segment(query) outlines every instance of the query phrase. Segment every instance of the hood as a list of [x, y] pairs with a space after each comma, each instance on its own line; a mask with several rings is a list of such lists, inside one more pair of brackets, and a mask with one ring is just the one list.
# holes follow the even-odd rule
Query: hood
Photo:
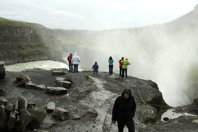
[[122, 94], [121, 94], [123, 98], [124, 94], [129, 94], [129, 98], [132, 96], [131, 89], [129, 89], [125, 88], [124, 90], [123, 88]]
[[74, 52], [74, 56], [77, 56], [79, 54], [76, 52]]

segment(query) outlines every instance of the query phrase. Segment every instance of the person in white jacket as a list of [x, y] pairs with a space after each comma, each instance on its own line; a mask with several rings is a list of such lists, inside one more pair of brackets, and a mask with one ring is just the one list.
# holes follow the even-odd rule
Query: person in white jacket
[[77, 74], [78, 70], [78, 66], [80, 62], [80, 58], [77, 53], [76, 51], [73, 56], [71, 61], [72, 61], [73, 66], [74, 64], [74, 72], [73, 70], [74, 74], [76, 72]]

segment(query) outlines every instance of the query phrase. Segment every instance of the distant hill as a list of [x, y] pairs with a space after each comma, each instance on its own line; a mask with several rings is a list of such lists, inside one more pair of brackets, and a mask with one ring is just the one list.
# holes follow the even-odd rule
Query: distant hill
[[6, 64], [10, 64], [22, 62], [32, 61], [36, 60], [53, 59], [57, 59], [62, 57], [60, 50], [61, 49], [60, 45], [56, 39], [55, 39], [51, 30], [41, 25], [17, 21], [10, 20], [2, 18], [0, 18], [0, 60], [5, 60]]

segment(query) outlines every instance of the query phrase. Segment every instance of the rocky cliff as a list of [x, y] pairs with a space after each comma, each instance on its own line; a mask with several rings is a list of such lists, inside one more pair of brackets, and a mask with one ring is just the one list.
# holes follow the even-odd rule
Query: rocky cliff
[[60, 51], [60, 46], [54, 37], [50, 30], [41, 25], [28, 23], [9, 20], [1, 18], [0, 19], [0, 60], [5, 60], [6, 64], [10, 64], [22, 62], [32, 61], [36, 60], [53, 59], [59, 59], [63, 56], [62, 55]]
[[[136, 101], [137, 105], [136, 115], [134, 119], [137, 132], [157, 131], [159, 130], [163, 132], [170, 131], [182, 131], [180, 132], [190, 131], [194, 132], [198, 129], [196, 113], [194, 117], [188, 116], [182, 117], [164, 122], [160, 120], [161, 115], [166, 109], [170, 108], [164, 101], [161, 92], [160, 92], [156, 83], [149, 80], [144, 80], [132, 77], [126, 79], [122, 79], [116, 74], [110, 76], [106, 73], [99, 73], [99, 75], [94, 75], [90, 72], [71, 73], [64, 69], [59, 69], [50, 71], [36, 70], [32, 70], [20, 72], [7, 72], [7, 76], [4, 80], [0, 80], [1, 91], [5, 94], [1, 94], [0, 103], [4, 102], [5, 108], [2, 107], [3, 111], [8, 113], [7, 105], [10, 104], [24, 108], [21, 110], [17, 107], [12, 108], [11, 110], [19, 111], [19, 120], [13, 125], [13, 120], [9, 120], [6, 122], [6, 118], [11, 117], [1, 113], [1, 117], [5, 117], [5, 122], [0, 122], [0, 129], [21, 130], [30, 132], [33, 131], [39, 131], [43, 130], [51, 132], [82, 132], [86, 131], [95, 132], [117, 132], [117, 125], [111, 125], [111, 113], [114, 101], [119, 96], [124, 88], [130, 88]], [[24, 82], [31, 81], [19, 87], [14, 83], [16, 79], [20, 79], [20, 77], [29, 78]], [[16, 105], [16, 99], [17, 101], [22, 103]], [[197, 108], [197, 104], [194, 104], [194, 109]], [[11, 122], [13, 126], [6, 125]], [[24, 114], [29, 114], [26, 116], [21, 116]], [[20, 105], [26, 102], [26, 105]], [[184, 110], [184, 106], [181, 110]]]

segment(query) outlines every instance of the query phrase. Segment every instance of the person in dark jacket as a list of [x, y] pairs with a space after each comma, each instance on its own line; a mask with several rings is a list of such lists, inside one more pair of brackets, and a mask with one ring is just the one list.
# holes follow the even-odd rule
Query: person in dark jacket
[[96, 61], [95, 63], [92, 67], [94, 74], [97, 74], [98, 72], [99, 67]]
[[126, 125], [129, 131], [130, 132], [135, 132], [133, 117], [134, 117], [136, 109], [136, 104], [134, 98], [131, 93], [131, 90], [129, 89], [124, 89], [121, 96], [120, 96], [116, 99], [113, 107], [112, 116], [112, 123], [116, 123], [117, 121], [118, 125], [118, 128], [119, 132], [123, 132], [124, 126]]
[[108, 61], [109, 63], [109, 75], [112, 75], [113, 73], [113, 63], [114, 61], [112, 57], [110, 56]]

